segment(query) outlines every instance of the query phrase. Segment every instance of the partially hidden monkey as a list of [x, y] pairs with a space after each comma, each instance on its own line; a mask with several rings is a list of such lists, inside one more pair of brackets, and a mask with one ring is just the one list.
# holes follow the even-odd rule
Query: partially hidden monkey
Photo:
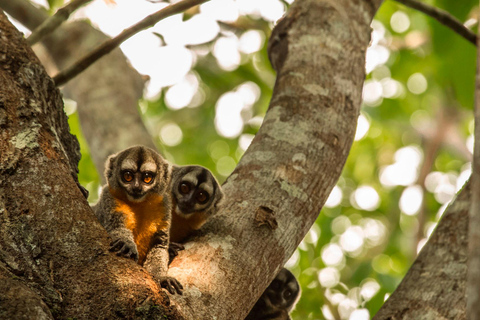
[[172, 174], [172, 181], [171, 190], [173, 207], [172, 224], [170, 232], [170, 259], [173, 259], [183, 247], [181, 243], [196, 230], [200, 229], [210, 216], [216, 212], [224, 197], [224, 195], [218, 182], [210, 171], [202, 166], [194, 165], [186, 166], [174, 166]]
[[152, 149], [142, 146], [133, 146], [109, 157], [106, 162], [105, 176], [108, 183], [103, 187], [99, 201], [92, 208], [112, 239], [110, 250], [121, 256], [132, 259], [144, 267], [160, 282], [161, 286], [173, 294], [176, 292], [182, 294], [183, 287], [176, 279], [166, 276], [168, 268], [169, 255], [168, 250], [172, 205], [169, 187], [171, 176], [171, 165]]
[[286, 320], [291, 319], [289, 313], [294, 307], [300, 296], [300, 287], [298, 282], [294, 275], [286, 268], [282, 268], [278, 274], [264, 292], [254, 306], [248, 315], [245, 320]]

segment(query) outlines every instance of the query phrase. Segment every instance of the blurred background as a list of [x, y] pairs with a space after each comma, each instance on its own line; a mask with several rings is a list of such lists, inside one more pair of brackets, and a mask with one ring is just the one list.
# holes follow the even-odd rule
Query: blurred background
[[[470, 175], [473, 144], [473, 109], [476, 47], [432, 19], [393, 1], [385, 1], [372, 24], [371, 44], [366, 54], [366, 78], [355, 140], [342, 175], [314, 225], [286, 265], [298, 277], [303, 293], [292, 315], [292, 319], [336, 319], [365, 320], [371, 318], [395, 289], [434, 229], [444, 210]], [[273, 26], [289, 7], [291, 0], [212, 0], [183, 14], [171, 17], [123, 43], [121, 48], [134, 67], [149, 78], [144, 97], [139, 103], [139, 111], [163, 155], [175, 164], [199, 164], [210, 168], [222, 182], [231, 173], [262, 123], [272, 92], [275, 76], [267, 57], [266, 45]], [[75, 19], [87, 19], [106, 34], [112, 36], [169, 3], [143, 0], [97, 0], [74, 14]], [[79, 138], [83, 155], [80, 164], [80, 182], [89, 189], [91, 203], [97, 200], [100, 181], [79, 127], [75, 101], [67, 100], [65, 106], [73, 133]], [[472, 29], [477, 29], [478, 1], [429, 0], [424, 2], [446, 10]], [[37, 1], [51, 13], [64, 4], [63, 0]]]

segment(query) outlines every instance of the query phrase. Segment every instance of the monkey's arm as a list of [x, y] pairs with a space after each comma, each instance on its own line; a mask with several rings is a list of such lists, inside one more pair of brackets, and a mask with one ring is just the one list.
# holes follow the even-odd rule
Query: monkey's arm
[[168, 246], [169, 242], [168, 231], [166, 232], [162, 230], [157, 232], [155, 239], [156, 243], [152, 248], [148, 254], [145, 262], [144, 266], [151, 275], [160, 283], [161, 287], [166, 289], [172, 294], [179, 293], [177, 294], [182, 294], [183, 287], [179, 281], [172, 277], [167, 276], [168, 267], [169, 261], [169, 255]]
[[134, 237], [132, 231], [126, 227], [127, 213], [120, 210], [118, 210], [116, 201], [109, 191], [108, 187], [104, 186], [101, 196], [97, 204], [92, 207], [92, 208], [103, 227], [106, 229], [112, 240], [110, 244], [110, 251], [114, 252], [118, 255], [138, 261], [138, 252], [137, 247], [134, 241]]
[[179, 281], [172, 277], [167, 276], [168, 268], [170, 257], [169, 252], [170, 230], [172, 219], [171, 212], [172, 208], [171, 197], [165, 196], [162, 201], [163, 213], [163, 221], [158, 226], [158, 228], [152, 240], [152, 247], [147, 255], [144, 266], [151, 275], [160, 283], [161, 287], [167, 289], [172, 294], [179, 293], [177, 294], [182, 294], [183, 287]]

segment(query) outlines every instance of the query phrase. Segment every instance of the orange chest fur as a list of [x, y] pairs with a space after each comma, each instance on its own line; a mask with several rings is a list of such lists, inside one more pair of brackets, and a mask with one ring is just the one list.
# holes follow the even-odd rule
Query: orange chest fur
[[201, 212], [193, 213], [191, 217], [187, 218], [180, 216], [174, 212], [172, 214], [172, 223], [170, 231], [170, 242], [181, 242], [187, 237], [194, 231], [199, 229], [206, 221], [208, 217], [205, 212]]
[[142, 265], [148, 252], [154, 243], [154, 237], [157, 232], [160, 231], [168, 232], [169, 226], [169, 222], [166, 216], [165, 208], [163, 204], [163, 196], [153, 195], [143, 201], [138, 203], [121, 200], [117, 198], [115, 200], [116, 204], [115, 211], [122, 213], [125, 219], [124, 222], [126, 228], [132, 231], [139, 255], [139, 263]]

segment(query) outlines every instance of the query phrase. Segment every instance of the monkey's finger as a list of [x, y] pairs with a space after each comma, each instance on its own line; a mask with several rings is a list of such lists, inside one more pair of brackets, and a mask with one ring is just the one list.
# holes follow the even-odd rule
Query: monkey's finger
[[122, 241], [118, 239], [114, 241], [109, 245], [111, 246], [109, 250], [112, 251], [117, 251], [124, 245], [123, 241]]
[[171, 286], [168, 280], [165, 280], [163, 286], [170, 294], [175, 294], [174, 288]]
[[138, 262], [138, 254], [136, 252], [132, 252], [130, 253], [128, 258], [130, 258], [134, 260], [136, 262]]
[[126, 256], [124, 250], [125, 252], [126, 245], [122, 243], [122, 246], [120, 247], [115, 249], [115, 252], [117, 256], [128, 257]]
[[172, 281], [172, 284], [178, 294], [182, 295], [183, 293], [182, 288], [183, 290], [183, 287], [180, 282], [176, 281]]

